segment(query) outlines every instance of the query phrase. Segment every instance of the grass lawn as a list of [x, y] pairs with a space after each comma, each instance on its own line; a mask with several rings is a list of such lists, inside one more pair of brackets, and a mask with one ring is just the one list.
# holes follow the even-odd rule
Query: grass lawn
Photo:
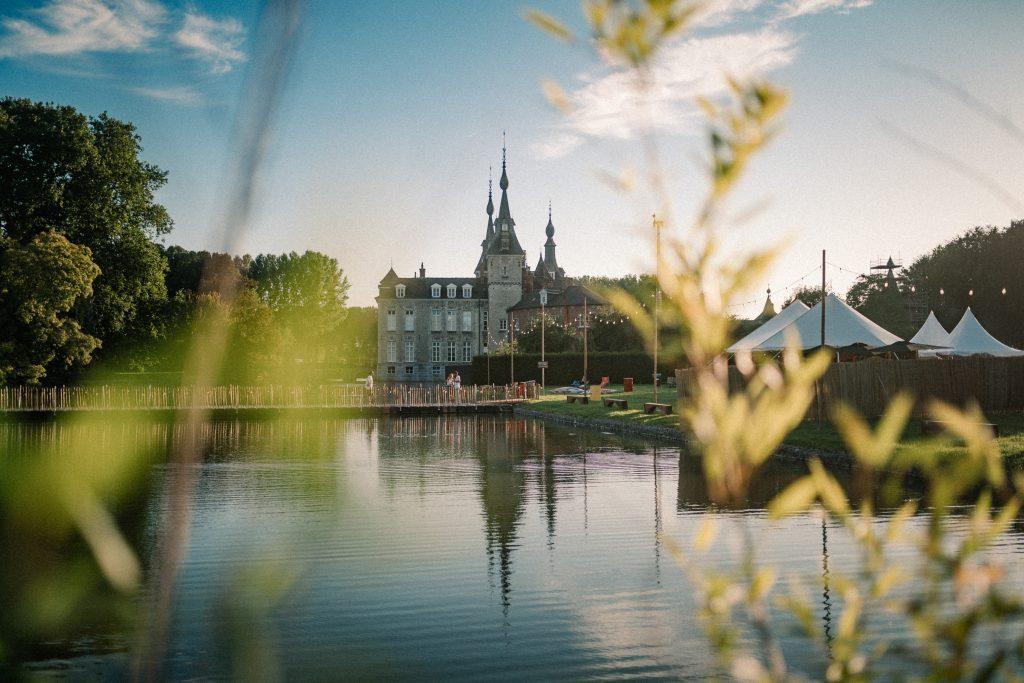
[[[564, 395], [548, 394], [530, 402], [529, 407], [536, 410], [585, 418], [599, 418], [628, 421], [644, 424], [672, 427], [679, 427], [676, 390], [668, 387], [659, 387], [658, 402], [673, 404], [673, 414], [667, 416], [659, 414], [647, 415], [643, 413], [643, 403], [653, 401], [653, 387], [649, 385], [636, 385], [632, 394], [621, 393], [621, 386], [611, 386], [618, 392], [608, 395], [618, 398], [627, 398], [630, 407], [624, 410], [604, 407], [601, 402], [591, 402], [586, 405], [575, 403], [567, 403]], [[1000, 435], [997, 439], [1004, 457], [1011, 458], [1014, 464], [1024, 467], [1024, 413], [1009, 413], [989, 416], [989, 420], [998, 426]], [[786, 438], [785, 443], [789, 445], [833, 451], [845, 450], [837, 431], [831, 424], [826, 423], [819, 427], [815, 422], [804, 422]], [[910, 448], [923, 440], [919, 420], [911, 420], [904, 437], [903, 447]]]
[[657, 403], [670, 403], [673, 407], [673, 414], [667, 416], [659, 414], [645, 415], [642, 404], [653, 401], [653, 387], [649, 385], [635, 385], [633, 393], [621, 393], [621, 385], [608, 387], [617, 391], [607, 396], [627, 399], [629, 407], [625, 410], [604, 407], [603, 403], [591, 401], [587, 406], [579, 403], [567, 403], [565, 395], [548, 394], [530, 402], [529, 407], [536, 410], [585, 418], [600, 418], [635, 422], [641, 424], [671, 427], [679, 427], [679, 420], [676, 411], [676, 389], [665, 386], [659, 387]]

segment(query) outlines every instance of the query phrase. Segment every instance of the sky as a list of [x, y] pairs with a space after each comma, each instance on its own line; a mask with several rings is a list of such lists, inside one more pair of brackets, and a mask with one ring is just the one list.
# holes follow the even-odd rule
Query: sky
[[[502, 133], [506, 132], [510, 205], [529, 264], [537, 261], [551, 204], [559, 262], [570, 275], [614, 275], [650, 270], [653, 259], [648, 216], [657, 207], [647, 186], [637, 109], [642, 106], [656, 141], [674, 219], [669, 229], [681, 237], [707, 185], [703, 150], [706, 127], [694, 99], [722, 96], [726, 76], [767, 79], [790, 92], [791, 102], [776, 140], [753, 163], [728, 207], [724, 241], [733, 252], [785, 244], [768, 278], [735, 308], [738, 315], [756, 315], [770, 286], [777, 304], [796, 286], [820, 282], [821, 249], [828, 250], [828, 281], [840, 293], [875, 260], [892, 255], [907, 263], [974, 225], [1000, 225], [1024, 216], [1024, 48], [1024, 2], [1009, 0], [710, 0], [689, 30], [666, 46], [653, 68], [655, 86], [642, 104], [623, 71], [601, 59], [589, 43], [578, 2], [410, 1], [392, 3], [310, 0], [304, 6], [299, 44], [271, 130], [265, 162], [258, 175], [252, 217], [235, 248], [248, 253], [318, 250], [336, 258], [352, 283], [350, 304], [371, 305], [379, 280], [392, 264], [399, 275], [412, 275], [423, 261], [429, 275], [471, 276], [485, 231], [488, 170], [500, 175]], [[165, 242], [195, 249], [218, 249], [236, 148], [235, 120], [243, 111], [264, 3], [243, 0], [7, 0], [0, 4], [0, 94], [72, 105], [88, 114], [108, 113], [137, 125], [145, 160], [168, 171], [168, 183], [157, 195], [176, 223]], [[528, 6], [564, 20], [579, 36], [571, 45], [558, 41], [522, 18]], [[552, 106], [542, 92], [547, 80], [567, 93], [568, 113]], [[637, 189], [623, 194], [608, 178], [633, 178]]]

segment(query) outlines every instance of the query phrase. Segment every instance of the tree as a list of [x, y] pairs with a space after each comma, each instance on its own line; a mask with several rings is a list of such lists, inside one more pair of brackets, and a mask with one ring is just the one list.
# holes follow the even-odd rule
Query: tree
[[846, 303], [879, 325], [904, 339], [909, 339], [915, 332], [915, 325], [911, 320], [906, 298], [910, 286], [903, 284], [903, 290], [895, 280], [889, 281], [886, 274], [861, 274], [846, 293]]
[[812, 307], [822, 300], [822, 291], [820, 287], [808, 286], [801, 286], [794, 290], [793, 294], [783, 307], [784, 308], [798, 299], [809, 307]]
[[36, 234], [25, 246], [6, 238], [0, 238], [0, 320], [6, 321], [0, 328], [0, 382], [36, 384], [55, 371], [66, 371], [89, 362], [93, 351], [100, 345], [100, 340], [84, 332], [78, 322], [68, 314], [75, 304], [91, 295], [93, 283], [101, 273], [91, 259], [89, 249], [72, 243], [55, 231]]
[[378, 312], [377, 307], [353, 307], [346, 310], [344, 319], [341, 324], [341, 333], [338, 339], [338, 349], [339, 359], [347, 364], [370, 367], [376, 364]]
[[253, 282], [255, 290], [273, 313], [275, 322], [287, 336], [292, 358], [309, 362], [318, 362], [324, 360], [329, 349], [336, 346], [350, 286], [336, 260], [318, 252], [306, 251], [302, 256], [294, 252], [283, 255], [258, 255], [249, 266], [248, 276]]
[[905, 278], [947, 329], [952, 329], [969, 305], [988, 330], [1001, 341], [1019, 347], [1024, 346], [1024, 288], [1021, 284], [1021, 256], [1024, 252], [1024, 220], [1014, 220], [1005, 229], [991, 226], [973, 228], [917, 259], [904, 273]]
[[100, 272], [93, 283], [91, 296], [77, 298], [72, 316], [86, 333], [103, 341], [105, 353], [113, 350], [121, 339], [130, 338], [143, 307], [166, 298], [163, 275], [164, 260], [153, 240], [169, 231], [172, 223], [164, 207], [154, 201], [154, 192], [166, 182], [166, 172], [138, 158], [143, 148], [133, 125], [106, 116], [87, 117], [71, 107], [7, 98], [0, 100], [0, 236], [27, 247], [38, 235], [51, 232], [62, 234], [70, 243], [87, 247]]

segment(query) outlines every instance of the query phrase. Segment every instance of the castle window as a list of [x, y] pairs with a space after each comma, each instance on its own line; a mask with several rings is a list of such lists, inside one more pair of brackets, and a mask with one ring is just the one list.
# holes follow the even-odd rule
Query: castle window
[[386, 345], [386, 358], [387, 362], [392, 363], [396, 362], [397, 358], [397, 349], [396, 342], [392, 341], [388, 341]]
[[453, 284], [449, 284], [447, 288], [447, 297], [451, 299], [457, 297], [457, 286]]
[[482, 311], [481, 323], [483, 332], [487, 333], [488, 325], [488, 310]]
[[411, 308], [407, 308], [405, 311], [405, 331], [415, 331], [415, 311]]
[[438, 339], [431, 342], [431, 360], [433, 363], [437, 363], [441, 362], [441, 343]]
[[465, 341], [463, 344], [463, 362], [468, 363], [472, 361], [472, 347], [471, 342]]
[[394, 375], [395, 373], [395, 367], [390, 365], [387, 369], [387, 374], [390, 375]]
[[472, 332], [472, 311], [468, 310], [464, 310], [462, 314], [462, 328], [464, 332]]
[[446, 330], [449, 332], [455, 332], [457, 329], [457, 320], [456, 313], [457, 313], [454, 309], [446, 310]]
[[431, 294], [432, 298], [440, 298], [441, 294], [441, 285], [436, 283], [431, 286]]
[[453, 363], [457, 362], [457, 347], [455, 342], [448, 342], [448, 351], [447, 356], [448, 362]]
[[502, 267], [502, 277], [508, 277], [508, 271], [507, 264], [503, 262]]
[[412, 365], [408, 365], [406, 366], [405, 367], [405, 372], [408, 376], [409, 375], [413, 374], [413, 367]]
[[395, 331], [397, 328], [397, 324], [396, 311], [393, 309], [389, 309], [387, 312], [387, 331]]
[[506, 332], [508, 328], [508, 320], [502, 317], [499, 321], [499, 331]]
[[433, 308], [431, 311], [431, 330], [435, 332], [440, 332], [442, 329], [441, 312], [441, 308]]
[[462, 289], [463, 291], [463, 298], [468, 299], [472, 297], [472, 286], [468, 284], [464, 284]]
[[415, 344], [414, 340], [406, 340], [405, 345], [404, 352], [404, 361], [408, 363], [414, 362], [415, 358]]
[[397, 298], [404, 298], [406, 293], [406, 286], [401, 284], [395, 286], [395, 292]]

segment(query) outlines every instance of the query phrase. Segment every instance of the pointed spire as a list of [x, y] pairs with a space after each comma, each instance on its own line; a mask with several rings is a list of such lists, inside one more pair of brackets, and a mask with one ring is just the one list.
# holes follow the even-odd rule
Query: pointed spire
[[509, 183], [506, 166], [506, 161], [507, 151], [505, 141], [505, 134], [503, 130], [502, 167], [502, 174], [499, 182], [499, 186], [502, 192], [497, 222], [500, 224], [504, 221], [508, 224], [504, 227], [514, 226], [514, 221], [511, 216], [508, 202], [507, 191]]
[[488, 193], [488, 199], [486, 207], [486, 212], [489, 217], [493, 215], [494, 211], [493, 198], [493, 180], [492, 175], [493, 169], [489, 166]]
[[553, 236], [555, 231], [552, 220], [552, 207], [550, 199], [549, 202], [549, 219], [545, 229], [545, 233], [548, 239], [546, 244], [550, 244], [553, 245]]

